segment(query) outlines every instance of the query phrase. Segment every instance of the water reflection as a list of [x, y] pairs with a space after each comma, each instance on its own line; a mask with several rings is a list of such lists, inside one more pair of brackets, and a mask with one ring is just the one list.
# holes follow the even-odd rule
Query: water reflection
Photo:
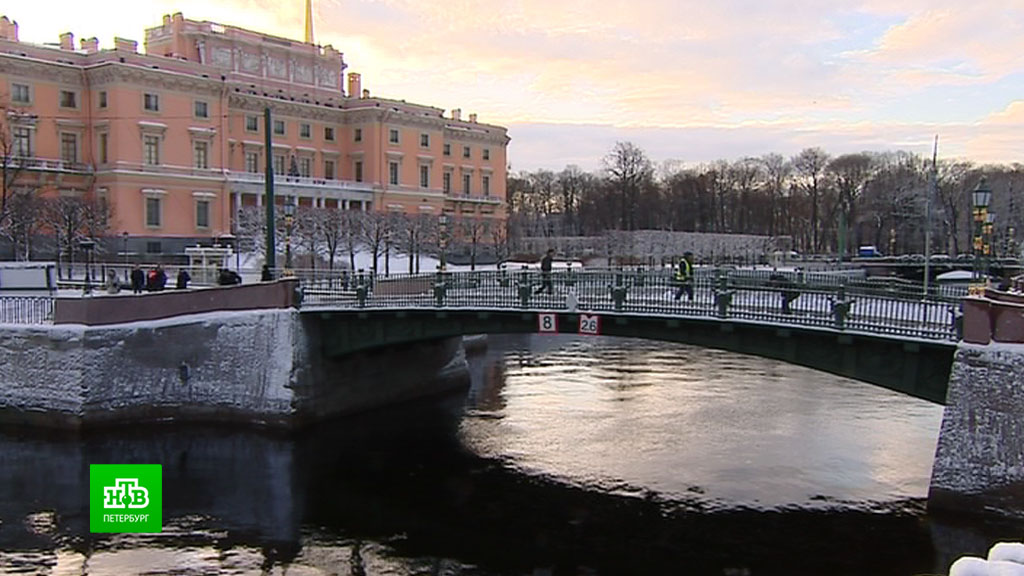
[[507, 366], [504, 382], [474, 381], [490, 391], [501, 387], [504, 406], [472, 406], [490, 417], [484, 421], [467, 420], [462, 430], [465, 443], [482, 454], [503, 459], [522, 469], [595, 485], [622, 484], [646, 488], [672, 499], [692, 500], [697, 491], [703, 508], [831, 507], [834, 503], [867, 508], [898, 500], [925, 496], [942, 412], [941, 407], [871, 386], [779, 362], [682, 345], [634, 340], [531, 337], [491, 349], [489, 362]]
[[[939, 409], [872, 388], [781, 364], [681, 346], [635, 341], [495, 338], [487, 355], [472, 359], [473, 385], [466, 397], [381, 411], [287, 435], [196, 426], [115, 429], [69, 438], [7, 432], [0, 434], [0, 572], [31, 574], [117, 574], [572, 575], [591, 574], [904, 575], [944, 571], [953, 555], [984, 551], [993, 539], [1020, 533], [1021, 526], [939, 524], [923, 515], [923, 495], [934, 445]], [[157, 535], [89, 535], [86, 498], [89, 462], [150, 462], [164, 465], [165, 533]]]

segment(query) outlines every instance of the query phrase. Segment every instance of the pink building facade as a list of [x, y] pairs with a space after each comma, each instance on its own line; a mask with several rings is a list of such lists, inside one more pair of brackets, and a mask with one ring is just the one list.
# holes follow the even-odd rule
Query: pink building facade
[[[264, 205], [264, 169], [268, 152], [274, 169], [276, 201], [326, 209], [402, 212], [501, 223], [506, 217], [507, 129], [478, 122], [474, 113], [464, 119], [458, 109], [446, 116], [443, 109], [370, 96], [357, 73], [347, 73], [343, 55], [332, 47], [294, 41], [219, 24], [187, 20], [180, 13], [164, 17], [160, 26], [146, 30], [145, 53], [138, 52], [136, 42], [117, 38], [113, 49], [99, 50], [96, 38], [82, 40], [77, 48], [70, 33], [61, 35], [59, 46], [41, 46], [18, 41], [17, 24], [0, 18], [0, 101], [8, 110], [5, 121], [14, 154], [27, 167], [19, 174], [43, 194], [90, 194], [111, 206], [108, 235], [129, 240], [128, 252], [178, 254], [186, 247], [232, 234], [241, 208]], [[265, 149], [264, 110], [271, 109], [272, 147]]]

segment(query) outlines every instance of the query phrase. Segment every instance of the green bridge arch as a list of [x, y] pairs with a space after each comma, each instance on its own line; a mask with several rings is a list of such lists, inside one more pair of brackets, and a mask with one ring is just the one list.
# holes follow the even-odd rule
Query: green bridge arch
[[783, 325], [729, 318], [605, 312], [599, 313], [458, 308], [438, 309], [315, 309], [303, 308], [303, 322], [316, 324], [321, 354], [332, 359], [380, 348], [475, 334], [540, 333], [542, 313], [554, 321], [553, 331], [562, 334], [580, 334], [581, 316], [597, 317], [597, 335], [662, 340], [725, 350], [779, 360], [858, 380], [935, 403], [944, 405], [956, 342], [908, 338], [904, 335], [889, 335], [811, 326]]

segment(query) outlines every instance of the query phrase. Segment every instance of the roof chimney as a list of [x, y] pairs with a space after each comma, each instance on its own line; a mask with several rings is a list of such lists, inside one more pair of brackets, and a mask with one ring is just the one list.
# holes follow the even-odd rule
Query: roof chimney
[[82, 50], [87, 54], [93, 54], [98, 52], [98, 39], [95, 37], [87, 39], [81, 39], [80, 42]]
[[457, 108], [452, 110], [452, 120], [460, 121], [461, 119], [461, 109]]
[[363, 89], [362, 92], [362, 98], [367, 99], [365, 98], [370, 98], [370, 91], [367, 89]]
[[469, 122], [473, 123], [477, 123], [477, 114], [475, 113], [470, 113], [469, 116]]
[[70, 32], [65, 32], [60, 35], [60, 49], [68, 51], [74, 51], [74, 35]]
[[171, 23], [171, 17], [169, 14], [165, 14], [162, 19], [162, 23], [164, 27], [169, 27]]
[[361, 74], [353, 72], [348, 74], [348, 97], [358, 97], [361, 92]]
[[11, 22], [5, 15], [0, 18], [0, 39], [8, 40], [11, 26]]
[[120, 51], [133, 52], [137, 52], [137, 42], [133, 40], [126, 39], [119, 37], [115, 37], [114, 42], [116, 50]]

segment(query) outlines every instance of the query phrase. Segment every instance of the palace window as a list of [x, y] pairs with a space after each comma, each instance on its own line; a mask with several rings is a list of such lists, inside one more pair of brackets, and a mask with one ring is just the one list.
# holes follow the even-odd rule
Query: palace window
[[159, 112], [159, 95], [152, 93], [144, 93], [144, 110], [152, 112]]
[[285, 127], [285, 122], [282, 120], [274, 120], [273, 125], [273, 131], [275, 135], [285, 135], [286, 132]]
[[429, 166], [424, 164], [420, 166], [420, 186], [423, 188], [429, 188]]
[[300, 138], [307, 139], [311, 139], [311, 125], [307, 123], [300, 123]]
[[430, 138], [429, 134], [420, 134], [420, 146], [424, 148], [428, 148], [430, 145]]
[[197, 141], [193, 143], [194, 153], [194, 167], [198, 169], [209, 169], [209, 146], [207, 141]]
[[471, 189], [470, 184], [471, 186], [471, 174], [463, 174], [463, 192], [466, 196], [470, 195]]
[[207, 200], [196, 200], [196, 228], [209, 228], [210, 224], [210, 202]]
[[251, 151], [245, 152], [245, 168], [246, 172], [251, 173], [260, 173], [259, 164], [259, 159], [260, 155], [259, 152]]
[[16, 104], [31, 104], [31, 93], [30, 86], [27, 85], [14, 83], [11, 87], [11, 101]]
[[443, 155], [446, 156], [451, 156], [451, 146], [448, 142], [443, 145]]
[[198, 100], [194, 102], [194, 114], [196, 118], [209, 118], [209, 110], [208, 103], [204, 101], [198, 101]]
[[336, 165], [334, 160], [324, 160], [324, 178], [327, 180], [331, 180], [335, 179], [336, 169]]
[[389, 142], [393, 144], [399, 144], [399, 129], [389, 129]]
[[363, 161], [356, 161], [354, 164], [354, 178], [356, 182], [363, 182]]
[[273, 155], [273, 171], [275, 175], [281, 175], [285, 174], [286, 159], [284, 155], [278, 154]]
[[147, 227], [156, 228], [160, 227], [162, 222], [162, 199], [157, 196], [147, 196], [145, 202], [146, 213], [145, 215]]
[[334, 127], [328, 126], [324, 126], [324, 141], [335, 141], [335, 132]]
[[486, 176], [482, 176], [482, 192], [484, 197], [490, 197], [490, 176]]
[[361, 142], [362, 140], [362, 128], [355, 128], [354, 131], [354, 142]]
[[98, 107], [102, 109], [107, 108], [108, 104], [108, 95], [107, 91], [100, 91], [98, 94]]
[[98, 136], [98, 148], [99, 164], [105, 164], [108, 162], [108, 150], [109, 134], [106, 132], [101, 132]]
[[451, 194], [452, 177], [452, 173], [449, 171], [445, 171], [443, 174], [443, 190], [445, 194]]
[[73, 91], [61, 90], [59, 94], [59, 105], [63, 108], [78, 108], [77, 99], [77, 93]]
[[484, 148], [482, 152], [482, 156], [483, 160], [490, 160], [490, 151], [488, 148]]
[[74, 163], [78, 162], [78, 137], [76, 134], [68, 133], [61, 133], [61, 161], [68, 163]]
[[21, 126], [16, 126], [12, 128], [13, 136], [13, 156], [27, 158], [32, 156], [32, 128]]
[[467, 158], [467, 159], [471, 157], [471, 148], [468, 146], [464, 146], [463, 149], [463, 158]]
[[155, 135], [144, 135], [143, 138], [144, 153], [143, 157], [145, 165], [155, 166], [160, 164], [160, 137]]
[[259, 132], [259, 121], [257, 116], [249, 115], [245, 117], [245, 130], [249, 132]]
[[299, 172], [300, 176], [307, 178], [311, 177], [312, 173], [312, 158], [308, 157], [299, 157]]
[[399, 185], [399, 162], [389, 162], [389, 183], [392, 185]]

